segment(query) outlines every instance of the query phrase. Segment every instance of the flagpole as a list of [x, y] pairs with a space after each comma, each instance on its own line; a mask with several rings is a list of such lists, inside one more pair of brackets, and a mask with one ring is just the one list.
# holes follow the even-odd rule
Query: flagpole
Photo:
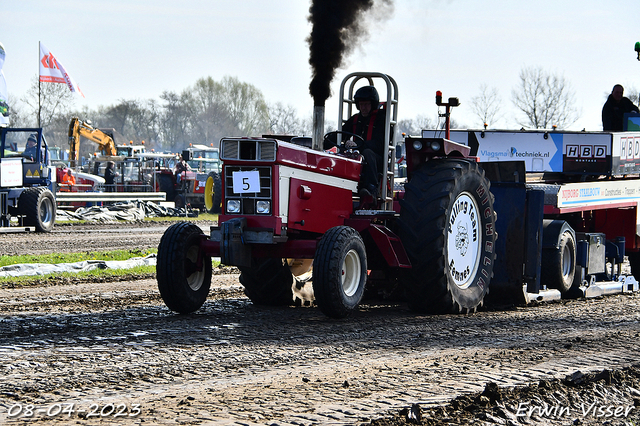
[[[38, 70], [38, 119], [37, 124], [38, 122], [38, 128], [41, 127], [41, 87], [40, 74]], [[41, 50], [40, 49], [40, 42], [39, 40], [38, 55], [38, 65], [40, 62], [40, 54]]]

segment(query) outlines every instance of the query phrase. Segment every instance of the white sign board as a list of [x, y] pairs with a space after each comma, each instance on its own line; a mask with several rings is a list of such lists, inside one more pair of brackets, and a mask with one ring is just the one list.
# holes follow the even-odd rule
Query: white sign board
[[19, 187], [23, 186], [23, 180], [22, 161], [20, 158], [16, 159], [10, 158], [2, 158], [0, 164], [0, 187]]
[[251, 193], [260, 193], [260, 179], [259, 172], [256, 170], [253, 171], [241, 171], [233, 172], [232, 176], [233, 182], [233, 192], [238, 194]]

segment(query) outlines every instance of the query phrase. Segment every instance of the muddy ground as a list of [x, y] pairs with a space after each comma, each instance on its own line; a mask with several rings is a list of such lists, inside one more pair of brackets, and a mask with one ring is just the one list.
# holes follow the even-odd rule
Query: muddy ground
[[[253, 306], [243, 294], [236, 271], [227, 269], [214, 276], [210, 298], [201, 310], [191, 315], [174, 315], [161, 303], [154, 277], [131, 277], [119, 282], [42, 281], [26, 288], [0, 287], [0, 424], [127, 424], [350, 425], [442, 424], [517, 425], [640, 425], [639, 293], [528, 306], [486, 308], [473, 315], [420, 316], [410, 312], [403, 303], [367, 301], [355, 315], [343, 320], [328, 319], [314, 307], [266, 308]], [[103, 250], [119, 248], [142, 249], [157, 245], [167, 223], [57, 226], [52, 234], [0, 234], [0, 255]], [[198, 223], [206, 231], [208, 223]]]

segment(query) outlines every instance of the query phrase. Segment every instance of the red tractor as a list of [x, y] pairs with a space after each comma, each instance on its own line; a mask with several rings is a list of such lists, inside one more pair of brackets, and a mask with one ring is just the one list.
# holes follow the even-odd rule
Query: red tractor
[[175, 202], [176, 209], [188, 206], [198, 209], [203, 209], [209, 213], [215, 214], [220, 213], [222, 185], [220, 174], [220, 162], [218, 148], [195, 144], [182, 152], [182, 156], [189, 166], [189, 170], [177, 172], [177, 170], [165, 169], [159, 170], [156, 177], [158, 190], [167, 194], [165, 199]]
[[[357, 150], [345, 148], [346, 132], [337, 132], [338, 153], [325, 152], [274, 138], [223, 138], [219, 146], [222, 162], [222, 212], [217, 226], [213, 226], [207, 236], [194, 224], [183, 222], [169, 227], [161, 239], [158, 254], [157, 279], [161, 296], [170, 309], [179, 313], [190, 313], [200, 308], [207, 298], [212, 276], [211, 257], [220, 257], [223, 264], [238, 266], [246, 295], [257, 305], [292, 304], [301, 281], [296, 278], [312, 269], [315, 304], [329, 317], [344, 317], [357, 308], [365, 293], [379, 294], [393, 292], [401, 287], [411, 308], [420, 312], [471, 311], [482, 303], [493, 275], [495, 232], [495, 217], [489, 181], [473, 158], [469, 157], [470, 147], [441, 138], [410, 137], [405, 140], [408, 180], [405, 191], [393, 192], [398, 94], [396, 82], [388, 75], [377, 73], [354, 73], [346, 77], [340, 87], [340, 122], [344, 123], [354, 108], [354, 91], [363, 84], [375, 86], [382, 95], [381, 112], [385, 115], [386, 160], [380, 178], [379, 197], [365, 208], [357, 194], [363, 160]], [[439, 105], [456, 106], [457, 102], [442, 103], [440, 97]], [[323, 143], [315, 137], [312, 145], [318, 147]]]

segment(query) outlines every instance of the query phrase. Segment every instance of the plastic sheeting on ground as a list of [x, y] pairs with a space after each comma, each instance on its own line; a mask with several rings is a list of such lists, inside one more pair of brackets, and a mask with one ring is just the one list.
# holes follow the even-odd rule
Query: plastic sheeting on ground
[[190, 210], [180, 209], [162, 206], [149, 201], [136, 201], [132, 202], [120, 202], [105, 206], [96, 206], [79, 208], [72, 212], [66, 210], [58, 209], [56, 219], [60, 221], [69, 221], [78, 220], [104, 222], [109, 222], [121, 220], [128, 221], [140, 221], [147, 217], [197, 217], [197, 213]]
[[122, 261], [89, 260], [72, 263], [48, 264], [37, 263], [33, 264], [17, 264], [0, 267], [0, 277], [34, 276], [38, 276], [55, 273], [75, 273], [83, 271], [88, 271], [96, 269], [128, 269], [140, 266], [152, 266], [156, 265], [156, 254], [151, 254], [145, 257], [137, 257]]

